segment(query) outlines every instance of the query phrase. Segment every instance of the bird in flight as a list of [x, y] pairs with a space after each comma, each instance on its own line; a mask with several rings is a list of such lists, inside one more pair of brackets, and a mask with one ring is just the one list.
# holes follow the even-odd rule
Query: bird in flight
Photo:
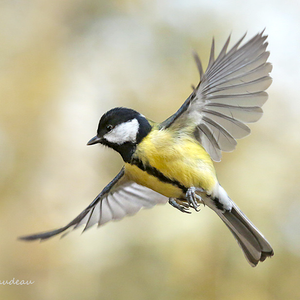
[[245, 123], [257, 122], [262, 116], [262, 106], [269, 96], [265, 91], [273, 81], [269, 75], [273, 66], [268, 62], [267, 37], [262, 31], [240, 47], [244, 36], [228, 51], [229, 37], [216, 59], [214, 52], [214, 39], [211, 48], [209, 62], [205, 73], [198, 55], [193, 53], [200, 75], [200, 81], [177, 112], [161, 123], [153, 122], [135, 110], [122, 107], [112, 108], [101, 117], [96, 136], [89, 141], [87, 145], [101, 144], [109, 147], [120, 153], [124, 161], [124, 165], [118, 174], [101, 192], [86, 209], [64, 227], [51, 231], [20, 237], [20, 239], [28, 241], [37, 240], [44, 240], [73, 228], [74, 229], [85, 224], [84, 230], [96, 224], [100, 226], [112, 220], [119, 220], [126, 216], [135, 214], [142, 208], [150, 208], [157, 204], [169, 203], [181, 212], [190, 213], [191, 209], [199, 211], [199, 204], [207, 205], [219, 216], [234, 236], [252, 267], [274, 254], [272, 247], [266, 239], [231, 199], [218, 181], [212, 161], [220, 161], [222, 151], [229, 152], [235, 149], [237, 140], [250, 134], [250, 129]]

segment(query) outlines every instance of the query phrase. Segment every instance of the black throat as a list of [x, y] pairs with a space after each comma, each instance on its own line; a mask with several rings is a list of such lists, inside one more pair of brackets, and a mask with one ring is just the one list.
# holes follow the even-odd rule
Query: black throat
[[108, 146], [112, 148], [116, 151], [121, 155], [123, 160], [128, 163], [130, 162], [133, 155], [136, 149], [136, 144], [134, 143], [127, 142], [120, 145], [112, 143], [106, 142], [106, 140], [103, 144]]
[[112, 143], [104, 139], [101, 143], [111, 148], [120, 153], [124, 162], [130, 163], [130, 162], [138, 144], [142, 142], [142, 141], [150, 132], [152, 128], [152, 127], [146, 118], [138, 114], [136, 117], [139, 123], [139, 129], [136, 138], [136, 142], [134, 143], [130, 142], [126, 142], [122, 144]]

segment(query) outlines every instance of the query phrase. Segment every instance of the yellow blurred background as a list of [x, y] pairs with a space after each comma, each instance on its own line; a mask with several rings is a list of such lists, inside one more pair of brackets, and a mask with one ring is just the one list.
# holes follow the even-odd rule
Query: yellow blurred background
[[[300, 70], [300, 10], [298, 1], [178, 0], [121, 0], [117, 1], [77, 0], [28, 1], [2, 0], [0, 4], [0, 144], [0, 195], [0, 299], [37, 299], [41, 300], [64, 299], [129, 299], [134, 300], [155, 299], [190, 300], [196, 299], [249, 300], [300, 299], [300, 187], [299, 86]], [[43, 242], [26, 243], [17, 240], [18, 236], [56, 228], [64, 225], [84, 209], [121, 168], [122, 162], [117, 152], [99, 147], [85, 147], [86, 142], [95, 135], [99, 118], [107, 110], [118, 105], [134, 108], [153, 120], [162, 121], [176, 111], [191, 91], [191, 84], [197, 85], [198, 75], [191, 53], [195, 49], [206, 66], [212, 37], [216, 39], [217, 53], [231, 32], [234, 43], [247, 31], [247, 39], [265, 28], [269, 38], [270, 60], [275, 68], [272, 73], [273, 83], [268, 91], [270, 96], [264, 107], [265, 114], [258, 124], [251, 124], [252, 136], [239, 141], [236, 152], [224, 154], [222, 162], [216, 164], [219, 180], [230, 196], [265, 235], [275, 249], [275, 256], [254, 268], [249, 266], [231, 234], [214, 213], [203, 207], [199, 213], [183, 214], [167, 205], [139, 212], [136, 216], [106, 225], [98, 230], [94, 227], [80, 236], [80, 228], [62, 239], [56, 238]], [[31, 285], [3, 285], [11, 279], [33, 281]]]

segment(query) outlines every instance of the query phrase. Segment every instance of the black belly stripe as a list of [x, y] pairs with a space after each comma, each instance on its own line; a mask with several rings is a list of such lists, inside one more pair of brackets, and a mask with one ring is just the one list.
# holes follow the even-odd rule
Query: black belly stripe
[[132, 158], [130, 162], [130, 164], [135, 165], [142, 170], [155, 177], [159, 179], [160, 181], [171, 184], [178, 187], [185, 193], [187, 192], [188, 188], [187, 188], [178, 181], [170, 178], [166, 176], [157, 169], [153, 167], [149, 164], [144, 164], [140, 159], [136, 158]]

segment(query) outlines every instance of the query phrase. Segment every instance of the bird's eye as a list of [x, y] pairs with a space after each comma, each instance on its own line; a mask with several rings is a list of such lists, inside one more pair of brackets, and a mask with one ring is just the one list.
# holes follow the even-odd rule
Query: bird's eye
[[106, 126], [106, 128], [107, 132], [111, 131], [113, 129], [113, 125], [110, 124]]

